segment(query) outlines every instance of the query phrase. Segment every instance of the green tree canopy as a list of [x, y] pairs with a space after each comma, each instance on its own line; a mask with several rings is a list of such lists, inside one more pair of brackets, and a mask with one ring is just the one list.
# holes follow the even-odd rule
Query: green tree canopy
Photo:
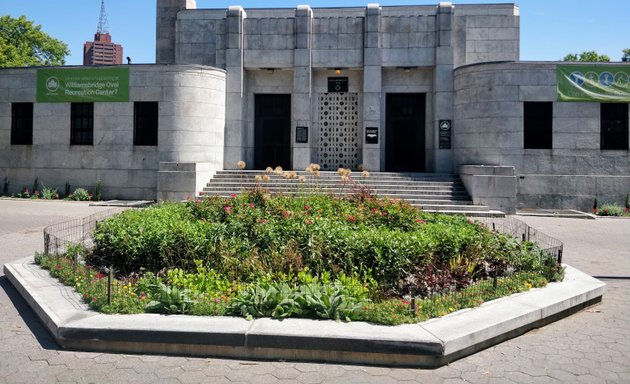
[[24, 16], [21, 16], [17, 19], [7, 15], [0, 17], [0, 67], [16, 67], [50, 65], [65, 65], [65, 57], [70, 53], [67, 44], [50, 36], [41, 30], [41, 26], [35, 24]]
[[623, 55], [621, 59], [621, 61], [626, 62], [630, 62], [630, 48], [627, 48], [623, 50]]
[[610, 57], [606, 55], [601, 55], [594, 51], [585, 51], [579, 54], [573, 53], [566, 55], [563, 59], [563, 61], [570, 61], [591, 62], [610, 62]]

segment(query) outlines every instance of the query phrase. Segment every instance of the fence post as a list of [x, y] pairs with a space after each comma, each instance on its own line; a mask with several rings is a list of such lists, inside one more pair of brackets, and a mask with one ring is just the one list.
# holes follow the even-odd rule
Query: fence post
[[111, 292], [113, 276], [113, 266], [110, 266], [108, 276], [107, 296], [107, 301], [108, 305], [111, 305], [111, 296], [112, 292]]
[[50, 234], [48, 233], [44, 230], [44, 253], [47, 255], [51, 253], [49, 253], [50, 249]]
[[561, 246], [558, 252], [558, 265], [561, 265], [562, 264], [563, 248], [562, 246]]

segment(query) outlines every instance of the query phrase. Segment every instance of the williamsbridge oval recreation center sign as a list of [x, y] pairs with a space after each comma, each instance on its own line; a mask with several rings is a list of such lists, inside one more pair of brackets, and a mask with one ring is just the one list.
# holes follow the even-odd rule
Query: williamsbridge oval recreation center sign
[[51, 68], [37, 70], [37, 102], [129, 102], [129, 72], [128, 68]]
[[578, 102], [582, 101], [587, 102], [630, 102], [630, 65], [557, 65], [557, 100], [561, 101]]

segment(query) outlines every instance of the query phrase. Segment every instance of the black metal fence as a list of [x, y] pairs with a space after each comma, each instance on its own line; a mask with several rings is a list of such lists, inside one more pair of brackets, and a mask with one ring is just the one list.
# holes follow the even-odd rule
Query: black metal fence
[[44, 235], [44, 250], [45, 254], [54, 254], [58, 255], [66, 253], [69, 245], [81, 245], [90, 250], [93, 246], [93, 236], [97, 223], [124, 211], [130, 208], [124, 207], [118, 207], [90, 215], [83, 218], [75, 219], [59, 223], [45, 227], [43, 231]]
[[470, 219], [484, 225], [490, 229], [505, 234], [510, 235], [522, 241], [529, 241], [537, 244], [548, 256], [556, 259], [558, 264], [562, 264], [563, 243], [559, 240], [552, 237], [528, 225], [524, 222], [513, 217], [509, 216], [507, 217], [479, 217]]

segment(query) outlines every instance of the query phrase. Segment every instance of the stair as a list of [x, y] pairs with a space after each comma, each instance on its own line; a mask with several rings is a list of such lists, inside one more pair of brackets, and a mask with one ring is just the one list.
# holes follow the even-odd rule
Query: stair
[[[223, 170], [216, 173], [203, 189], [200, 197], [213, 195], [226, 196], [257, 187], [261, 187], [273, 193], [281, 194], [331, 193], [337, 196], [355, 193], [361, 188], [366, 188], [378, 196], [404, 200], [417, 207], [427, 212], [437, 212], [447, 214], [463, 214], [467, 216], [484, 216], [501, 217], [505, 216], [503, 212], [490, 210], [487, 206], [473, 204], [463, 184], [458, 176], [450, 174], [414, 173], [372, 172], [366, 177], [359, 172], [353, 172], [349, 180], [344, 182], [337, 172], [330, 172], [322, 171], [318, 177], [303, 171], [296, 171], [297, 177], [303, 176], [302, 182], [297, 178], [288, 179], [283, 176], [263, 171], [243, 170]], [[269, 177], [268, 181], [257, 180], [256, 176], [262, 177], [265, 175]]]

